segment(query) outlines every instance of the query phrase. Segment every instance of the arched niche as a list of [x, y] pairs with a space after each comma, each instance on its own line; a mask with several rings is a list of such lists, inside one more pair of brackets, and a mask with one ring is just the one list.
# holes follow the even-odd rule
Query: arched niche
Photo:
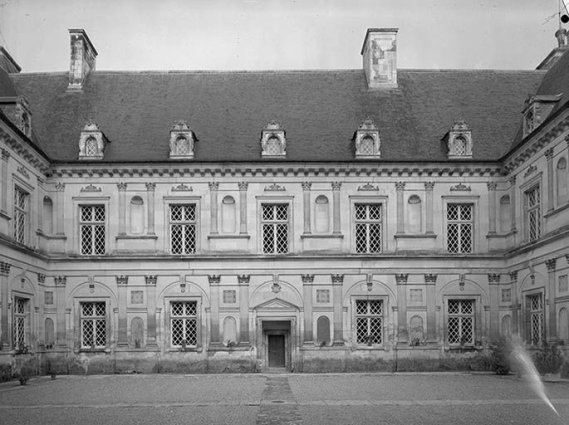
[[330, 330], [330, 319], [326, 316], [320, 316], [317, 320], [317, 343], [321, 345], [329, 345], [331, 341]]

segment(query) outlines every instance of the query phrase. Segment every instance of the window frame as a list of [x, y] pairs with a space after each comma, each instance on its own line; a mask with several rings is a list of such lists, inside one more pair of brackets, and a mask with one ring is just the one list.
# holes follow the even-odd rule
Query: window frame
[[[350, 204], [350, 227], [351, 225], [350, 234], [352, 239], [351, 242], [351, 252], [360, 255], [366, 255], [381, 254], [387, 251], [389, 236], [388, 237], [389, 228], [386, 224], [388, 221], [388, 196], [349, 196]], [[378, 252], [357, 253], [356, 222], [355, 216], [356, 212], [356, 204], [376, 205], [380, 205], [381, 209], [381, 217], [379, 221], [381, 232], [381, 239], [380, 244], [381, 250]]]
[[[537, 290], [524, 292], [523, 295], [525, 319], [525, 332], [526, 336], [525, 340], [528, 345], [536, 347], [541, 346], [546, 340], [546, 308], [545, 310], [546, 302], [543, 288]], [[540, 334], [536, 341], [534, 337], [533, 320], [534, 316], [538, 318], [540, 329]], [[539, 298], [541, 302], [541, 308], [537, 309], [532, 309], [532, 299], [536, 297]]]
[[[384, 348], [389, 336], [386, 333], [388, 314], [388, 296], [375, 296], [359, 295], [357, 296], [352, 296], [351, 303], [352, 312], [351, 316], [352, 320], [352, 328], [353, 342], [358, 348], [365, 349], [371, 349]], [[377, 318], [381, 318], [381, 342], [367, 341], [360, 342], [358, 331], [358, 318], [370, 319]], [[377, 302], [381, 302], [382, 310], [380, 315], [374, 314], [358, 314], [357, 308], [358, 302], [364, 302], [368, 304], [371, 302]], [[369, 329], [370, 324], [368, 320], [367, 328]], [[369, 313], [369, 306], [367, 310]]]
[[[258, 226], [258, 252], [263, 255], [277, 256], [288, 255], [294, 252], [294, 243], [293, 239], [294, 231], [294, 213], [293, 202], [294, 198], [291, 196], [258, 196], [257, 199], [257, 214], [256, 214]], [[275, 252], [269, 253], [264, 253], [264, 242], [263, 244], [264, 237], [263, 226], [265, 223], [263, 219], [263, 205], [286, 205], [287, 207], [288, 220], [287, 221], [288, 225], [287, 232], [287, 253], [281, 253]]]
[[[104, 255], [108, 254], [110, 251], [110, 233], [111, 235], [110, 222], [111, 211], [110, 206], [110, 196], [81, 196], [72, 198], [74, 211], [74, 224], [73, 228], [79, 233], [75, 243], [75, 249], [78, 254], [85, 257]], [[105, 229], [105, 254], [81, 254], [81, 234], [80, 230], [81, 216], [81, 206], [95, 206], [97, 205], [104, 205], [105, 209], [105, 219], [104, 223]]]
[[[203, 345], [202, 340], [204, 333], [201, 327], [203, 322], [202, 299], [199, 297], [186, 297], [172, 296], [164, 298], [164, 308], [165, 312], [164, 316], [166, 336], [166, 346], [168, 351], [177, 351], [181, 350], [192, 351], [198, 351]], [[194, 345], [186, 344], [185, 348], [182, 344], [176, 345], [173, 344], [172, 328], [172, 321], [177, 317], [188, 319], [195, 319], [196, 327], [196, 344]], [[177, 302], [188, 303], [195, 303], [196, 316], [172, 316], [172, 304]]]
[[[26, 352], [30, 345], [31, 317], [31, 299], [27, 296], [23, 296], [23, 294], [14, 294], [12, 300], [12, 348], [18, 352]], [[22, 328], [21, 332], [22, 336], [21, 340], [17, 337], [16, 333], [20, 334], [20, 332], [16, 332], [16, 327], [21, 318]], [[21, 299], [23, 306], [23, 312], [18, 312], [18, 304]]]
[[[180, 256], [193, 256], [200, 253], [201, 245], [200, 241], [201, 235], [201, 225], [202, 221], [201, 212], [201, 197], [197, 196], [164, 196], [163, 199], [164, 229], [164, 233], [166, 236], [164, 239], [164, 251], [171, 255]], [[195, 225], [194, 242], [195, 248], [193, 253], [172, 254], [172, 242], [170, 214], [171, 208], [173, 206], [177, 206], [179, 205], [194, 205], [195, 209], [195, 218], [194, 227]]]
[[[443, 212], [442, 216], [444, 236], [444, 248], [445, 252], [455, 255], [462, 255], [475, 254], [479, 246], [482, 246], [479, 240], [480, 228], [479, 221], [479, 196], [442, 196], [443, 206]], [[466, 205], [468, 204], [472, 205], [472, 217], [471, 224], [472, 222], [471, 241], [471, 252], [452, 252], [448, 250], [449, 239], [448, 224], [449, 226], [448, 213], [448, 205]]]
[[[85, 256], [90, 256], [105, 255], [107, 252], [108, 229], [106, 225], [108, 217], [108, 212], [105, 204], [91, 204], [87, 205], [79, 204], [79, 230], [78, 234], [79, 238], [79, 254]], [[98, 207], [103, 207], [104, 211], [104, 219], [99, 221], [94, 219], [88, 220], [83, 220], [82, 217], [83, 208], [88, 208], [94, 211]], [[83, 229], [89, 227], [91, 240], [90, 247], [90, 252], [83, 252]], [[103, 252], [97, 252], [97, 242], [96, 227], [102, 227], [104, 232], [103, 237]], [[93, 216], [94, 212], [90, 215]]]
[[[520, 186], [519, 191], [521, 195], [521, 202], [522, 213], [521, 226], [523, 226], [523, 240], [527, 243], [535, 242], [540, 239], [544, 229], [544, 197], [543, 172], [540, 172]], [[540, 194], [539, 213], [537, 218], [539, 223], [540, 233], [538, 237], [534, 239], [530, 239], [530, 211], [528, 211], [528, 193], [536, 189], [536, 187], [539, 187]], [[513, 209], [515, 206], [511, 205]]]
[[[111, 323], [110, 299], [103, 297], [83, 297], [74, 299], [74, 303], [76, 314], [76, 324], [77, 346], [80, 351], [103, 351], [109, 348], [111, 337]], [[105, 345], [94, 345], [87, 346], [83, 344], [83, 324], [82, 305], [88, 303], [105, 303], [105, 316], [97, 316], [99, 318], [104, 317], [105, 325]], [[84, 320], [101, 320], [95, 318], [95, 316], [91, 316]]]
[[[473, 296], [454, 296], [450, 295], [445, 298], [444, 306], [445, 320], [444, 324], [445, 334], [445, 343], [450, 347], [475, 346], [477, 339], [477, 331], [479, 318], [478, 313], [479, 300]], [[468, 301], [472, 303], [472, 311], [470, 314], [462, 313], [451, 313], [449, 310], [450, 301], [463, 303]], [[460, 332], [459, 330], [460, 337], [458, 342], [450, 342], [450, 318], [458, 318], [460, 323]], [[463, 341], [463, 334], [462, 330], [463, 326], [462, 321], [466, 318], [472, 318], [471, 329], [471, 341]]]
[[[14, 241], [22, 245], [28, 245], [29, 241], [30, 228], [31, 192], [18, 183], [15, 183], [13, 189], [13, 194], [12, 198], [13, 204], [13, 218], [12, 216], [13, 224], [12, 229]], [[19, 206], [16, 198], [18, 193], [21, 194], [24, 201], [24, 206]], [[20, 217], [22, 221], [21, 230], [18, 230], [18, 225], [20, 221]]]

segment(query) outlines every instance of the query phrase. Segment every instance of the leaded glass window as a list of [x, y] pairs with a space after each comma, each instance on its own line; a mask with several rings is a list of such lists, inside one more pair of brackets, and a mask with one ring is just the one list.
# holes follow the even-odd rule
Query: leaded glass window
[[382, 204], [355, 204], [355, 241], [357, 253], [377, 253], [382, 251]]
[[525, 193], [526, 199], [526, 209], [527, 231], [527, 237], [529, 242], [537, 240], [541, 234], [541, 201], [540, 186], [537, 186]]
[[16, 350], [23, 350], [27, 343], [26, 338], [26, 332], [28, 316], [28, 299], [16, 297], [14, 299], [13, 326], [13, 345]]
[[197, 311], [197, 301], [174, 301], [170, 303], [171, 339], [171, 345], [174, 347], [193, 347], [197, 346], [198, 338]]
[[81, 340], [81, 348], [105, 348], [106, 344], [106, 302], [80, 302]]
[[101, 255], [105, 254], [105, 243], [106, 239], [105, 234], [105, 218], [106, 214], [104, 205], [85, 205], [80, 207], [80, 217], [79, 221], [80, 231], [80, 244], [81, 254], [88, 255]]
[[170, 230], [171, 252], [173, 254], [194, 254], [196, 251], [196, 206], [192, 204], [185, 205], [170, 205]]
[[473, 239], [474, 223], [473, 204], [447, 204], [447, 250], [452, 253], [469, 253], [473, 252]]
[[537, 294], [530, 295], [526, 298], [529, 316], [529, 330], [530, 344], [535, 345], [540, 345], [543, 343], [544, 331], [544, 317], [543, 296], [542, 292]]
[[270, 254], [283, 254], [288, 252], [289, 236], [289, 213], [287, 204], [262, 204], [262, 239], [263, 253]]
[[370, 345], [375, 344], [382, 344], [383, 340], [383, 300], [356, 300], [355, 308], [356, 306], [356, 338], [357, 344], [366, 344]]
[[14, 223], [14, 240], [19, 243], [24, 244], [26, 243], [26, 232], [28, 209], [28, 203], [29, 195], [18, 187], [14, 187], [14, 218], [13, 216]]
[[447, 330], [448, 340], [448, 344], [474, 344], [474, 330], [475, 312], [474, 308], [475, 304], [474, 300], [465, 300], [449, 299], [447, 306], [448, 309], [447, 314], [448, 326]]

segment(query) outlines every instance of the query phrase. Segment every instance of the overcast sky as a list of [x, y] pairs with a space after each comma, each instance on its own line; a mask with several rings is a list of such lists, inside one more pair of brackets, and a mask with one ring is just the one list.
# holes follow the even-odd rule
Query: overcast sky
[[556, 44], [554, 34], [558, 26], [558, 0], [0, 0], [0, 44], [6, 47], [25, 72], [67, 71], [69, 59], [69, 28], [84, 28], [98, 52], [97, 70], [221, 70], [356, 69], [361, 67], [361, 48], [367, 28], [398, 28], [398, 67], [420, 69], [534, 69]]

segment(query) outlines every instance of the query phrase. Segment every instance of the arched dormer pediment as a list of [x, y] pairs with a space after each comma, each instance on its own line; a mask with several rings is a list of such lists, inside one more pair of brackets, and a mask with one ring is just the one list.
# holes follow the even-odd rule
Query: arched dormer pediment
[[472, 132], [468, 125], [462, 120], [455, 122], [448, 134], [447, 142], [448, 156], [449, 159], [471, 159], [472, 155], [473, 145]]
[[286, 133], [279, 123], [273, 120], [274, 121], [269, 122], [262, 132], [261, 143], [262, 152], [261, 153], [262, 157], [286, 157]]
[[81, 132], [79, 143], [79, 160], [102, 160], [104, 157], [104, 153], [106, 146], [109, 142], [97, 124], [89, 119]]
[[360, 125], [356, 131], [353, 138], [354, 141], [355, 153], [356, 158], [368, 159], [379, 158], [381, 154], [380, 149], [380, 140], [378, 127], [375, 124], [371, 119], [365, 119]]
[[194, 152], [195, 142], [198, 141], [195, 134], [189, 126], [187, 122], [183, 120], [179, 120], [174, 123], [170, 132], [170, 139], [169, 143], [170, 147], [170, 153], [169, 155], [170, 159], [194, 159]]

